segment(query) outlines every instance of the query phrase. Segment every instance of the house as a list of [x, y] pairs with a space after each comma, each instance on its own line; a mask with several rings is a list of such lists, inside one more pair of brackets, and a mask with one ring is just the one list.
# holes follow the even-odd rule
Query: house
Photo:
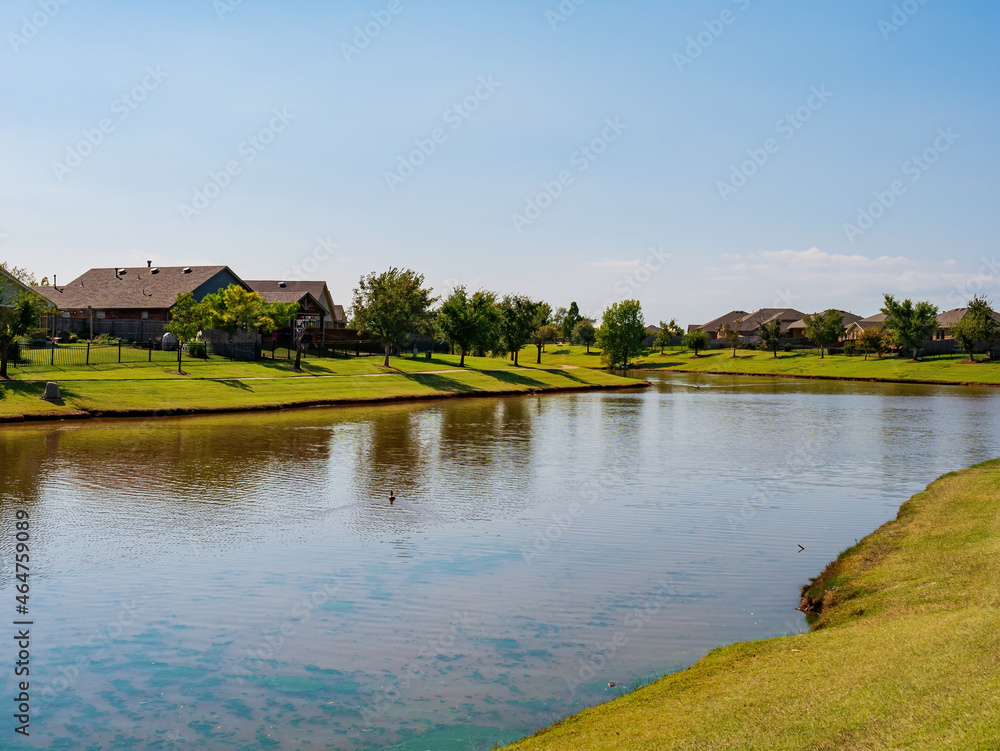
[[711, 339], [717, 339], [722, 326], [727, 323], [731, 325], [735, 322], [744, 318], [749, 315], [746, 311], [734, 310], [705, 324], [688, 326], [688, 333], [697, 330], [702, 330], [706, 331]]
[[342, 306], [335, 305], [326, 283], [322, 281], [304, 281], [248, 280], [247, 285], [259, 294], [269, 303], [279, 302], [286, 303], [297, 302], [300, 306], [299, 320], [304, 321], [308, 328], [332, 329], [344, 327], [345, 323]]
[[731, 324], [737, 329], [742, 340], [746, 342], [759, 342], [760, 338], [757, 332], [759, 327], [764, 324], [780, 321], [782, 325], [782, 330], [786, 331], [791, 324], [801, 320], [804, 314], [799, 311], [792, 309], [764, 308], [743, 316]]
[[[933, 339], [940, 341], [953, 339], [951, 329], [953, 325], [965, 317], [969, 309], [968, 307], [954, 309], [942, 313], [937, 316], [938, 322], [938, 329]], [[993, 317], [1000, 322], [1000, 313], [994, 312]]]
[[0, 307], [12, 307], [15, 299], [23, 293], [32, 293], [36, 291], [32, 288], [24, 284], [0, 265]]
[[60, 313], [56, 328], [86, 335], [107, 333], [138, 342], [162, 335], [164, 324], [170, 320], [170, 311], [179, 293], [192, 293], [197, 301], [232, 284], [251, 289], [227, 266], [156, 267], [147, 261], [147, 267], [131, 268], [93, 268], [66, 285], [59, 286], [54, 278], [52, 287], [37, 287], [33, 288], [52, 302]]
[[874, 327], [880, 330], [884, 327], [884, 323], [887, 315], [883, 313], [879, 313], [853, 322], [847, 325], [845, 340], [857, 340], [861, 333], [867, 328]]
[[[803, 318], [789, 324], [784, 329], [789, 338], [807, 338], [805, 333], [807, 326]], [[833, 310], [841, 314], [843, 325], [847, 328], [858, 321], [862, 320], [861, 317], [850, 312], [837, 309], [829, 309], [823, 313], [828, 313]], [[845, 334], [845, 339], [848, 338]]]

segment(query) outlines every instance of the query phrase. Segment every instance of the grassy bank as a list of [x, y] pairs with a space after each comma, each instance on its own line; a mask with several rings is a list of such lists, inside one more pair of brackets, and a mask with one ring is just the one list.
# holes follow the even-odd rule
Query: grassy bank
[[[211, 362], [185, 368], [186, 376], [157, 367], [72, 368], [60, 373], [21, 374], [18, 380], [0, 383], [0, 420], [41, 419], [92, 415], [159, 414], [266, 409], [311, 405], [462, 396], [480, 396], [561, 390], [641, 386], [643, 382], [585, 369], [526, 370], [498, 367], [503, 361], [488, 360], [494, 369], [455, 368], [444, 362], [393, 359], [388, 370], [372, 359], [312, 362], [308, 374], [291, 372], [287, 364]], [[57, 380], [64, 399], [54, 404], [41, 400], [45, 380]]]
[[996, 625], [1000, 609], [1000, 462], [991, 462], [941, 478], [901, 507], [898, 517], [843, 553], [805, 592], [803, 601], [815, 608], [810, 634], [737, 644], [715, 650], [689, 669], [672, 675], [613, 702], [591, 709], [508, 748], [512, 750], [683, 749], [996, 749], [1000, 723], [1000, 630]]

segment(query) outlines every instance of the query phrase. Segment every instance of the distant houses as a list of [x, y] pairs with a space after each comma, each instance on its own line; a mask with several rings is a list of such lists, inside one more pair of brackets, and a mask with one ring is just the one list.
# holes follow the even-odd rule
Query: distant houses
[[170, 311], [179, 293], [190, 293], [198, 300], [233, 285], [257, 292], [268, 302], [298, 302], [300, 306], [299, 320], [309, 328], [330, 329], [344, 328], [346, 324], [343, 308], [335, 304], [325, 281], [244, 281], [228, 266], [157, 267], [148, 261], [146, 267], [131, 268], [93, 268], [66, 284], [60, 285], [54, 276], [52, 286], [37, 286], [32, 289], [51, 302], [57, 313], [48, 325], [53, 334], [64, 331], [84, 336], [107, 334], [134, 341], [145, 341], [159, 338], [170, 319]]

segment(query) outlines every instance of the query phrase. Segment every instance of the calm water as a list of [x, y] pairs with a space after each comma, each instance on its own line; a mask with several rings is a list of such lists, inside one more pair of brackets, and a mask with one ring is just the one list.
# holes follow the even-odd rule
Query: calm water
[[[68, 749], [308, 748], [487, 749], [617, 694], [607, 683], [627, 684], [688, 665], [716, 645], [805, 629], [796, 605], [799, 587], [844, 548], [893, 516], [900, 503], [942, 473], [1000, 455], [1000, 392], [990, 390], [654, 375], [655, 388], [639, 392], [491, 399], [252, 416], [0, 428], [3, 620], [14, 613], [11, 562], [15, 508], [31, 514], [32, 747]], [[9, 706], [0, 715], [0, 747], [13, 739]], [[3, 639], [0, 656], [7, 667], [14, 661], [12, 639]], [[10, 667], [1, 670], [4, 698], [14, 694]]]

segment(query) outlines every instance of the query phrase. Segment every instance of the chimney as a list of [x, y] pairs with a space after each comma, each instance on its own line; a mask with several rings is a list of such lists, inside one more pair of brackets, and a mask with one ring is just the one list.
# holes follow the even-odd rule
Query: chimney
[[152, 266], [152, 262], [151, 260], [147, 260], [147, 268], [151, 268]]
[[57, 277], [54, 273], [53, 275], [53, 288], [56, 289], [57, 287]]

